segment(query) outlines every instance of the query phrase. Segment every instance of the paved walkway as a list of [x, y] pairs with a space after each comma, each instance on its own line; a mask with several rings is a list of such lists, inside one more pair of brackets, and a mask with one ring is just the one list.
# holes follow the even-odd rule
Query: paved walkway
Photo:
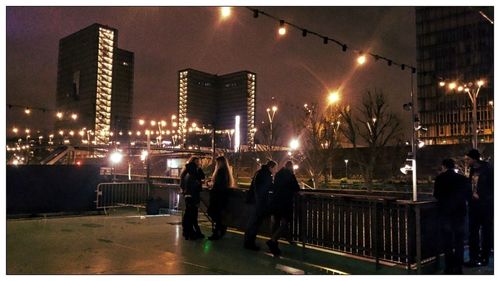
[[[374, 264], [368, 261], [353, 259], [349, 257], [289, 245], [285, 243], [279, 245], [283, 253], [281, 258], [274, 258], [267, 251], [263, 238], [258, 241], [262, 249], [259, 253], [242, 249], [242, 235], [237, 232], [229, 232], [222, 240], [216, 241], [203, 240], [187, 241], [183, 239], [179, 216], [144, 216], [136, 212], [114, 211], [111, 215], [22, 219], [7, 219], [7, 274], [234, 274], [263, 274], [267, 275], [286, 274], [408, 274], [403, 268], [392, 266], [384, 266], [376, 271]], [[202, 228], [205, 234], [209, 234], [210, 225], [204, 221]], [[488, 268], [484, 268], [482, 273], [491, 273]]]

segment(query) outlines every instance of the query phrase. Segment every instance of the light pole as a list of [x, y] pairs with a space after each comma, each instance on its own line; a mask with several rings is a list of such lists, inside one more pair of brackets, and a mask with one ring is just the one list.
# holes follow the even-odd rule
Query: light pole
[[273, 136], [273, 122], [275, 115], [276, 111], [279, 109], [275, 105], [271, 107], [273, 108], [267, 108], [266, 110], [269, 122], [270, 122], [270, 141], [269, 145], [271, 151], [272, 150]]
[[345, 164], [345, 176], [347, 180], [348, 177], [348, 161], [350, 160], [346, 159], [344, 160]]
[[477, 149], [478, 140], [477, 127], [477, 98], [479, 94], [481, 87], [485, 84], [485, 80], [479, 80], [474, 83], [472, 82], [465, 83], [455, 82], [451, 82], [447, 83], [443, 81], [440, 82], [439, 85], [441, 88], [447, 86], [450, 91], [455, 91], [462, 92], [466, 92], [472, 104], [472, 145], [474, 149]]

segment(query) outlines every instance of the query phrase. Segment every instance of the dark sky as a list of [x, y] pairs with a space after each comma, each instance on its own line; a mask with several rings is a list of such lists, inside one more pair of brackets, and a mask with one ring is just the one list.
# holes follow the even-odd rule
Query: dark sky
[[[256, 19], [250, 11], [242, 7], [233, 9], [233, 14], [229, 20], [221, 22], [218, 9], [213, 7], [122, 7], [118, 8], [90, 7], [7, 7], [6, 61], [7, 77], [7, 102], [54, 108], [56, 87], [58, 44], [60, 39], [96, 22], [118, 28], [119, 47], [135, 53], [135, 74], [133, 114], [135, 118], [160, 119], [176, 112], [177, 98], [177, 71], [188, 67], [211, 73], [224, 74], [247, 69], [257, 74], [257, 124], [265, 117], [265, 109], [274, 95], [279, 103], [286, 102], [301, 105], [313, 102], [324, 102], [329, 89], [342, 88], [342, 103], [356, 105], [368, 89], [378, 88], [385, 92], [393, 108], [408, 123], [409, 118], [401, 105], [409, 100], [410, 82], [410, 72], [372, 60], [362, 67], [356, 67], [354, 53], [342, 52], [340, 47], [332, 43], [324, 45], [321, 39], [312, 36], [302, 37], [300, 32], [290, 29], [286, 37], [278, 38], [276, 31], [277, 23], [263, 15]], [[416, 65], [415, 15], [413, 7], [259, 7], [264, 11], [317, 32], [337, 39], [355, 48], [367, 50], [406, 64]], [[48, 113], [36, 113], [30, 118], [23, 117], [20, 109], [7, 109], [7, 130], [14, 126], [36, 128], [50, 127], [54, 118]], [[293, 108], [279, 105], [278, 118], [284, 118], [288, 114], [294, 114]]]

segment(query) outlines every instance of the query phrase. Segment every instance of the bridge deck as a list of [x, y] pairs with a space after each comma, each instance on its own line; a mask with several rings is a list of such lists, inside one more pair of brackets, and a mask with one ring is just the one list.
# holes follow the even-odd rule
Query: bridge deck
[[[264, 274], [268, 275], [285, 274], [407, 274], [406, 269], [395, 266], [383, 265], [378, 271], [372, 262], [353, 258], [348, 256], [324, 252], [313, 249], [304, 249], [299, 245], [294, 246], [283, 243], [279, 244], [283, 254], [279, 259], [267, 253], [263, 237], [257, 241], [262, 249], [258, 253], [242, 249], [242, 234], [235, 231], [229, 232], [222, 240], [216, 241], [203, 240], [187, 241], [183, 239], [179, 216], [145, 216], [137, 211], [113, 210], [110, 215], [42, 218], [30, 219], [7, 219], [7, 274], [236, 274]], [[464, 272], [470, 274], [493, 274], [493, 261], [489, 267]], [[208, 222], [202, 220], [202, 228], [205, 234], [209, 234], [210, 226]]]

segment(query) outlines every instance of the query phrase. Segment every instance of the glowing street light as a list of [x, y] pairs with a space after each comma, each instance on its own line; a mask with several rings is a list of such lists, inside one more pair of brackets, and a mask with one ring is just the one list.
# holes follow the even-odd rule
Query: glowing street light
[[30, 129], [25, 129], [25, 133], [28, 134], [30, 133]]
[[330, 94], [328, 96], [328, 104], [330, 105], [336, 103], [340, 100], [340, 96], [338, 92], [334, 91], [336, 92], [330, 92]]
[[110, 160], [113, 164], [117, 164], [121, 162], [123, 158], [123, 154], [122, 153], [118, 151], [113, 151], [115, 152], [112, 152], [110, 156]]
[[172, 120], [176, 120], [177, 118], [177, 117], [174, 113], [171, 117]]
[[290, 149], [293, 150], [297, 150], [299, 148], [300, 144], [298, 140], [299, 139], [292, 139], [289, 144]]
[[222, 18], [223, 19], [224, 19], [228, 18], [231, 14], [231, 7], [221, 7], [220, 10], [220, 14]]
[[58, 119], [62, 119], [63, 117], [63, 113], [61, 112], [57, 112], [56, 116], [57, 116]]
[[141, 119], [139, 120], [138, 121], [139, 125], [141, 125], [141, 126], [145, 124], [145, 120]]
[[74, 113], [71, 115], [71, 117], [74, 121], [75, 120], [78, 118], [78, 115]]
[[24, 113], [25, 111], [25, 114], [29, 115], [31, 113], [31, 109], [29, 108], [25, 108]]
[[478, 139], [477, 124], [477, 98], [479, 94], [481, 87], [485, 85], [486, 81], [481, 79], [474, 83], [470, 82], [461, 86], [457, 86], [457, 82], [453, 82], [447, 83], [444, 81], [440, 81], [439, 84], [440, 87], [444, 87], [447, 84], [449, 91], [454, 91], [456, 88], [458, 92], [465, 92], [467, 93], [472, 104], [472, 133], [473, 137], [472, 142], [473, 148], [477, 148]]
[[18, 132], [18, 128], [15, 127], [12, 129], [13, 133], [17, 134]]

